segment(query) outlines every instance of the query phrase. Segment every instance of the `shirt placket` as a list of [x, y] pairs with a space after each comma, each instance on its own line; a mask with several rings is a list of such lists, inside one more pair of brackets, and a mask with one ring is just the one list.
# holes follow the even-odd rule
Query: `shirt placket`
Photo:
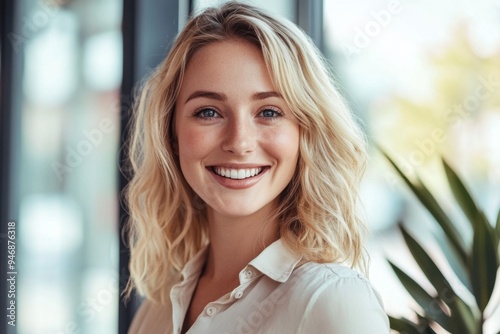
[[[197, 332], [198, 325], [202, 325], [203, 322], [203, 328], [207, 325], [206, 321], [208, 320], [210, 322], [214, 321], [216, 316], [225, 310], [229, 307], [235, 302], [243, 298], [245, 294], [245, 290], [262, 275], [262, 274], [255, 269], [248, 266], [240, 272], [239, 277], [240, 285], [231, 292], [225, 295], [217, 300], [213, 302], [208, 303], [205, 307], [201, 315], [204, 319], [197, 319], [192, 327], [193, 333]], [[200, 324], [198, 320], [202, 320]]]

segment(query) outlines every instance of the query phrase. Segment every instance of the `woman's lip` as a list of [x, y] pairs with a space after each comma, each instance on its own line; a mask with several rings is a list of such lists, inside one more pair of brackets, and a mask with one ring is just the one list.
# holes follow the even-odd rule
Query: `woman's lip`
[[262, 164], [234, 164], [228, 163], [230, 164], [224, 163], [222, 164], [215, 164], [208, 166], [207, 167], [207, 168], [211, 168], [218, 167], [232, 169], [242, 169], [259, 168], [263, 168], [268, 167], [268, 165]]
[[217, 174], [213, 171], [213, 167], [208, 167], [207, 169], [215, 180], [224, 187], [232, 189], [243, 189], [251, 187], [260, 181], [260, 180], [269, 169], [270, 167], [266, 166], [262, 167], [262, 171], [257, 175], [243, 179], [233, 179], [224, 177]]

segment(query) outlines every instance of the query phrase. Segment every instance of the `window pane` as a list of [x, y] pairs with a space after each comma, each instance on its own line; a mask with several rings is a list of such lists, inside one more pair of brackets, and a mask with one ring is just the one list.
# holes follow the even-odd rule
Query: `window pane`
[[87, 1], [34, 1], [24, 0], [20, 12], [19, 56], [24, 56], [23, 96], [21, 132], [22, 142], [19, 201], [20, 205], [19, 224], [18, 333], [117, 333], [118, 263], [118, 232], [117, 162], [120, 110], [119, 92], [122, 68], [121, 31], [121, 0]]

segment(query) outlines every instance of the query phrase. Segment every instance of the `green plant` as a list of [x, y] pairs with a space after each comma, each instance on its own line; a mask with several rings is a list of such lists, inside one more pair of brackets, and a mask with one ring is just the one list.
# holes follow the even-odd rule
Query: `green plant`
[[493, 292], [500, 263], [498, 251], [500, 239], [500, 210], [497, 217], [496, 227], [492, 226], [481, 209], [477, 205], [467, 189], [459, 177], [443, 158], [443, 164], [449, 184], [455, 199], [470, 224], [470, 229], [473, 234], [471, 246], [467, 244], [459, 230], [456, 223], [452, 221], [428, 189], [418, 177], [412, 180], [402, 172], [390, 157], [386, 153], [382, 152], [417, 198], [431, 214], [444, 233], [444, 238], [438, 244], [454, 272], [466, 288], [471, 292], [475, 299], [475, 303], [467, 304], [456, 292], [445, 276], [429, 254], [407, 230], [403, 225], [399, 225], [406, 244], [416, 262], [425, 276], [434, 288], [435, 292], [431, 294], [391, 261], [388, 262], [404, 287], [421, 308], [420, 312], [415, 310], [417, 321], [411, 321], [405, 318], [399, 318], [389, 317], [391, 328], [401, 333], [435, 333], [434, 329], [441, 328], [451, 333], [483, 334], [483, 323], [487, 320], [485, 309], [488, 304], [493, 302], [491, 298]]

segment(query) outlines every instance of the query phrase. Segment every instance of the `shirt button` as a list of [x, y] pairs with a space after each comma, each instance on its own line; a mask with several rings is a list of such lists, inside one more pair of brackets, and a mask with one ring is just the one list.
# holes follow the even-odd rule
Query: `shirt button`
[[243, 296], [243, 292], [241, 291], [237, 291], [235, 295], [235, 298], [239, 299]]
[[206, 312], [208, 316], [212, 316], [216, 314], [217, 309], [214, 307], [208, 307], [206, 311]]
[[244, 275], [248, 278], [252, 276], [253, 274], [254, 273], [250, 270], [246, 270], [244, 273]]

